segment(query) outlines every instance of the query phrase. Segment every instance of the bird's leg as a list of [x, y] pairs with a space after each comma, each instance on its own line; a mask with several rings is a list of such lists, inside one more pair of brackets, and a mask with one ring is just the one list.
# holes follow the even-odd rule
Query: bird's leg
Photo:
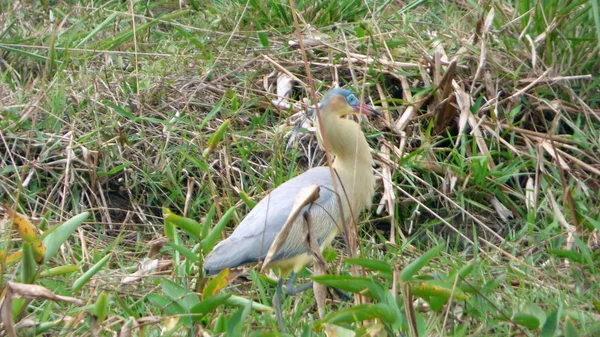
[[297, 275], [293, 270], [287, 283], [286, 288], [285, 290], [286, 294], [291, 295], [304, 291], [313, 286], [313, 281], [310, 281], [304, 284], [297, 286], [293, 285], [295, 284], [296, 277]]
[[282, 310], [282, 297], [283, 279], [280, 277], [277, 284], [276, 291], [273, 303], [275, 311], [278, 327], [280, 331], [284, 332], [285, 330], [283, 319]]
[[349, 295], [346, 293], [337, 288], [331, 287], [330, 287], [337, 296], [342, 300], [346, 302], [348, 302], [352, 300], [354, 298], [350, 295]]

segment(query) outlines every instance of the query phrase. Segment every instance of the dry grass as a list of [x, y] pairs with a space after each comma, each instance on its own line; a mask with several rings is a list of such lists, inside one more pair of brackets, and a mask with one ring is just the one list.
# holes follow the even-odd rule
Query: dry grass
[[[360, 232], [361, 257], [384, 261], [396, 269], [405, 266], [437, 242], [446, 242], [446, 251], [428, 266], [427, 275], [438, 279], [472, 263], [477, 267], [463, 280], [477, 289], [471, 302], [450, 302], [438, 313], [422, 302], [409, 302], [418, 309], [419, 331], [425, 335], [536, 334], [545, 330], [529, 328], [514, 315], [523, 312], [539, 317], [558, 312], [561, 329], [572, 323], [582, 335], [598, 332], [597, 277], [600, 219], [600, 86], [597, 42], [593, 23], [587, 1], [564, 10], [552, 8], [550, 0], [525, 10], [500, 0], [477, 6], [463, 2], [406, 6], [368, 2], [347, 8], [334, 1], [330, 9], [298, 3], [303, 38], [313, 80], [319, 94], [337, 85], [351, 88], [366, 101], [381, 107], [385, 117], [364, 124], [381, 176], [375, 203]], [[0, 32], [0, 199], [34, 220], [43, 230], [86, 210], [94, 216], [51, 266], [74, 262], [85, 269], [109, 251], [115, 251], [116, 260], [79, 295], [92, 299], [106, 289], [120, 308], [132, 307], [142, 314], [126, 317], [169, 316], [180, 313], [148, 294], [172, 296], [160, 275], [167, 275], [184, 289], [198, 289], [194, 265], [179, 261], [180, 255], [169, 245], [157, 256], [163, 264], [174, 263], [169, 272], [155, 269], [139, 285], [120, 289], [122, 277], [131, 273], [150, 250], [149, 242], [163, 238], [162, 205], [189, 218], [214, 225], [232, 206], [237, 208], [231, 225], [236, 224], [254, 202], [276, 186], [305, 169], [325, 163], [325, 156], [316, 143], [311, 123], [301, 115], [311, 106], [312, 94], [301, 51], [295, 45], [296, 35], [286, 3], [224, 2], [214, 0], [193, 11], [196, 2], [159, 6], [131, 1], [94, 7], [91, 3], [49, 6], [1, 2]], [[290, 327], [298, 335], [318, 318], [309, 295], [286, 301]], [[225, 322], [235, 310], [220, 308], [197, 324], [186, 326], [187, 331], [226, 332]], [[239, 294], [267, 305], [270, 299], [268, 283], [253, 272]], [[240, 331], [265, 331], [273, 328], [274, 319], [251, 312]], [[280, 98], [276, 88], [285, 77], [291, 79], [290, 105], [275, 104]], [[222, 140], [205, 153], [212, 136], [227, 120], [231, 123]], [[126, 320], [115, 317], [99, 329], [121, 330]], [[89, 328], [82, 320], [62, 333], [78, 333]], [[19, 270], [8, 266], [3, 277], [13, 279]], [[21, 246], [7, 240], [3, 250], [11, 252]], [[32, 309], [20, 316], [41, 320]], [[371, 326], [397, 332], [379, 321]], [[57, 280], [46, 280], [44, 285], [55, 290]], [[327, 303], [333, 307], [348, 308], [350, 303]], [[348, 268], [338, 262], [340, 274]]]

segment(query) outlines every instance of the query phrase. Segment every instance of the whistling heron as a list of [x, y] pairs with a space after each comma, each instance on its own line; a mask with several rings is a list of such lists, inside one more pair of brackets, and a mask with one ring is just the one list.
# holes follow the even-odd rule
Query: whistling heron
[[[222, 269], [235, 267], [264, 260], [271, 246], [291, 212], [295, 197], [301, 189], [315, 184], [320, 187], [319, 198], [310, 205], [305, 206], [300, 213], [309, 212], [317, 242], [322, 251], [344, 227], [343, 223], [357, 218], [360, 212], [371, 205], [375, 184], [375, 178], [372, 171], [373, 161], [368, 144], [360, 127], [356, 122], [342, 117], [346, 115], [362, 113], [366, 115], [373, 114], [378, 115], [378, 111], [367, 105], [361, 104], [354, 94], [344, 89], [337, 88], [329, 91], [319, 105], [321, 120], [315, 117], [317, 128], [317, 138], [322, 146], [324, 141], [329, 151], [335, 155], [333, 166], [338, 180], [335, 188], [329, 167], [313, 168], [284, 183], [272, 191], [253, 208], [228, 238], [220, 242], [206, 258], [204, 262], [205, 271], [209, 275], [217, 273]], [[285, 293], [296, 293], [310, 287], [311, 282], [299, 287], [294, 287], [296, 274], [306, 265], [313, 261], [312, 255], [305, 243], [303, 231], [305, 220], [303, 216], [297, 216], [286, 240], [266, 267], [267, 269], [280, 268], [280, 275], [275, 298], [279, 302], [282, 286], [282, 279], [291, 269], [292, 273]], [[277, 320], [281, 326], [281, 316], [280, 307]], [[322, 123], [322, 133], [318, 123]], [[339, 198], [334, 194], [337, 189]], [[341, 199], [342, 207], [338, 206]]]

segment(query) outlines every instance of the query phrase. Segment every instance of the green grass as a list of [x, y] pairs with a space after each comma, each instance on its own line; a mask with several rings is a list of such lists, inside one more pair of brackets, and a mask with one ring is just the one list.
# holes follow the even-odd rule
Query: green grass
[[[309, 168], [326, 163], [312, 130], [295, 127], [301, 119], [298, 109], [279, 109], [273, 106], [280, 66], [308, 84], [301, 52], [287, 44], [297, 36], [288, 1], [90, 2], [43, 1], [33, 4], [0, 0], [0, 187], [1, 215], [9, 207], [25, 215], [53, 241], [50, 261], [35, 264], [35, 244], [21, 238], [4, 216], [0, 243], [4, 307], [16, 323], [28, 319], [40, 324], [35, 328], [18, 328], [19, 333], [60, 335], [113, 334], [140, 325], [139, 335], [278, 335], [275, 317], [269, 310], [274, 293], [274, 280], [252, 269], [240, 277], [203, 278], [201, 268], [204, 255], [222, 234], [233, 229], [253, 206], [273, 188]], [[330, 274], [319, 281], [350, 292], [367, 294], [368, 301], [360, 305], [330, 297], [320, 318], [312, 291], [283, 298], [287, 335], [325, 335], [328, 329], [347, 329], [360, 334], [442, 336], [495, 335], [596, 336], [600, 330], [599, 248], [600, 214], [600, 26], [597, 1], [551, 1], [427, 2], [345, 1], [296, 1], [303, 38], [324, 41], [307, 49], [313, 79], [322, 94], [336, 82], [359, 93], [386, 112], [385, 118], [362, 123], [380, 172], [388, 170], [389, 185], [379, 181], [373, 208], [361, 216], [359, 258], [351, 261], [341, 238], [325, 254]], [[37, 293], [25, 301], [16, 297], [8, 281], [42, 285], [55, 294], [83, 299], [84, 304], [44, 299]], [[295, 82], [291, 95], [294, 100], [311, 99], [311, 88]], [[146, 260], [150, 266], [137, 280], [123, 283]], [[90, 214], [86, 221], [57, 226], [85, 211]], [[359, 278], [351, 275], [351, 263], [365, 271]], [[166, 216], [162, 206], [192, 221]], [[384, 194], [393, 199], [376, 210]], [[408, 123], [398, 123], [414, 108]], [[360, 55], [375, 59], [364, 64]], [[306, 279], [313, 273], [307, 269], [301, 275]], [[453, 73], [447, 64], [456, 61]]]

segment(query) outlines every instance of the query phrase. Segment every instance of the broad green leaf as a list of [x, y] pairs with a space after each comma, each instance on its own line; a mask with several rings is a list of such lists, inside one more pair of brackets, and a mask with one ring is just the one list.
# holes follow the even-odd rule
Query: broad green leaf
[[391, 276], [392, 272], [392, 268], [389, 263], [385, 261], [372, 259], [362, 258], [345, 258], [344, 262], [355, 265], [382, 272], [385, 276]]
[[224, 314], [220, 314], [222, 315], [219, 315], [214, 325], [213, 330], [214, 334], [221, 336], [222, 334], [223, 336], [227, 329], [227, 318]]
[[541, 324], [546, 321], [547, 317], [546, 313], [537, 305], [533, 303], [529, 303], [525, 308], [525, 312], [535, 316]]
[[401, 272], [401, 277], [402, 281], [406, 282], [410, 280], [417, 273], [433, 258], [439, 254], [444, 247], [445, 246], [441, 245], [441, 244], [431, 249], [405, 267]]
[[550, 313], [542, 327], [541, 332], [541, 336], [544, 337], [554, 337], [557, 329], [561, 314], [561, 308], [559, 307], [558, 309]]
[[178, 284], [164, 277], [161, 281], [161, 285], [162, 289], [166, 296], [167, 296], [180, 305], [185, 311], [185, 313], [189, 313], [192, 307], [200, 302], [198, 295], [189, 289]]
[[267, 47], [269, 46], [269, 42], [268, 37], [266, 33], [263, 29], [263, 27], [259, 20], [256, 20], [255, 22], [257, 30], [257, 34], [260, 41], [263, 47]]
[[189, 261], [192, 263], [196, 264], [199, 260], [199, 256], [191, 250], [181, 245], [180, 245], [173, 243], [166, 244], [178, 252], [182, 255]]
[[254, 207], [257, 203], [249, 197], [245, 191], [241, 190], [240, 190], [238, 194], [242, 200], [250, 209], [254, 208]]
[[570, 250], [560, 249], [548, 249], [549, 253], [557, 257], [561, 258], [565, 258], [577, 263], [581, 264], [585, 263], [585, 261], [582, 255], [578, 252]]
[[519, 313], [514, 314], [512, 318], [513, 322], [520, 325], [532, 330], [536, 330], [540, 328], [540, 322], [538, 318], [534, 315], [526, 313], [521, 312], [517, 312]]
[[158, 295], [160, 294], [151, 293], [146, 296], [148, 300], [154, 303], [160, 310], [164, 310], [167, 314], [172, 315], [183, 315], [187, 314], [187, 313], [180, 304], [164, 296]]
[[579, 334], [573, 322], [569, 316], [567, 316], [564, 323], [564, 336], [567, 337], [577, 337], [580, 335]]
[[244, 325], [243, 323], [250, 312], [251, 307], [250, 303], [244, 307], [241, 308], [232, 315], [229, 319], [227, 323], [227, 336], [232, 337], [242, 336], [242, 329]]
[[501, 274], [494, 279], [488, 282], [481, 288], [481, 292], [484, 294], [488, 294], [493, 290], [499, 287], [502, 283], [506, 277], [506, 274]]
[[267, 312], [272, 312], [273, 308], [254, 301], [248, 299], [240, 296], [233, 295], [227, 299], [225, 303], [227, 305], [239, 307], [245, 307], [249, 305], [251, 306], [252, 310], [256, 311]]
[[361, 293], [370, 288], [374, 281], [372, 279], [364, 277], [358, 277], [346, 275], [335, 275], [326, 274], [322, 275], [314, 275], [310, 277], [315, 282], [344, 291], [355, 293]]
[[428, 280], [420, 282], [411, 283], [411, 290], [415, 295], [420, 296], [432, 296], [450, 298], [451, 295], [457, 300], [463, 301], [470, 299], [461, 289], [457, 287], [453, 289], [453, 284], [447, 283], [443, 281], [439, 280]]
[[201, 242], [202, 248], [204, 253], [210, 252], [214, 246], [217, 240], [221, 237], [221, 233], [226, 225], [232, 217], [234, 210], [235, 212], [235, 207], [231, 207], [222, 217], [217, 224]]
[[23, 242], [22, 252], [23, 250], [21, 269], [20, 268], [21, 276], [21, 282], [25, 284], [30, 284], [34, 281], [36, 273], [37, 265], [35, 261], [32, 245], [28, 242]]
[[465, 265], [459, 269], [456, 273], [453, 273], [448, 277], [453, 280], [455, 279], [457, 273], [459, 277], [460, 275], [459, 282], [461, 282], [461, 279], [466, 278], [473, 270], [476, 264], [475, 260]]
[[459, 324], [458, 326], [454, 327], [454, 333], [450, 336], [455, 337], [465, 337], [466, 335], [467, 330], [468, 326], [467, 324]]
[[[203, 299], [203, 301], [195, 305], [191, 309], [191, 313], [197, 315], [201, 315], [203, 316], [215, 310], [219, 306], [223, 304], [231, 297], [232, 293], [227, 293], [225, 294], [219, 294], [211, 297], [207, 299]], [[196, 322], [199, 322], [201, 317], [197, 316], [193, 316], [193, 320]]]
[[107, 316], [108, 316], [109, 302], [108, 293], [107, 295], [106, 291], [102, 291], [98, 297], [95, 304], [94, 303], [93, 315], [96, 316], [98, 323], [103, 323]]
[[73, 293], [79, 291], [95, 274], [99, 272], [102, 268], [110, 259], [112, 255], [108, 254], [83, 274], [83, 275], [73, 282], [72, 289]]
[[41, 272], [40, 277], [56, 276], [73, 273], [74, 272], [79, 272], [80, 270], [78, 266], [76, 265], [70, 264], [72, 265], [67, 265], [55, 267]]
[[396, 319], [394, 311], [386, 304], [379, 303], [377, 304], [365, 304], [355, 305], [349, 308], [335, 312], [327, 316], [323, 320], [315, 322], [315, 327], [318, 328], [324, 323], [339, 324], [349, 324], [366, 320], [379, 319], [384, 322], [390, 324]]
[[[175, 235], [176, 229], [175, 231], [175, 226], [172, 222], [168, 221], [163, 215], [163, 218], [164, 232], [167, 239], [172, 242], [174, 241]], [[163, 214], [165, 212], [163, 207]]]
[[216, 204], [214, 203], [213, 202], [206, 216], [202, 226], [202, 232], [201, 237], [203, 238], [207, 237], [210, 229], [210, 224], [211, 224], [216, 213]]
[[176, 226], [180, 228], [195, 238], [199, 238], [200, 234], [202, 230], [202, 225], [194, 220], [187, 218], [174, 214], [169, 210], [163, 207], [163, 215], [166, 221], [170, 222]]
[[43, 243], [46, 248], [46, 252], [44, 260], [46, 262], [54, 256], [58, 251], [61, 245], [69, 239], [71, 235], [89, 216], [90, 212], [84, 212], [80, 214], [75, 216], [64, 223], [60, 225], [53, 229], [52, 233], [47, 236], [43, 239]]

